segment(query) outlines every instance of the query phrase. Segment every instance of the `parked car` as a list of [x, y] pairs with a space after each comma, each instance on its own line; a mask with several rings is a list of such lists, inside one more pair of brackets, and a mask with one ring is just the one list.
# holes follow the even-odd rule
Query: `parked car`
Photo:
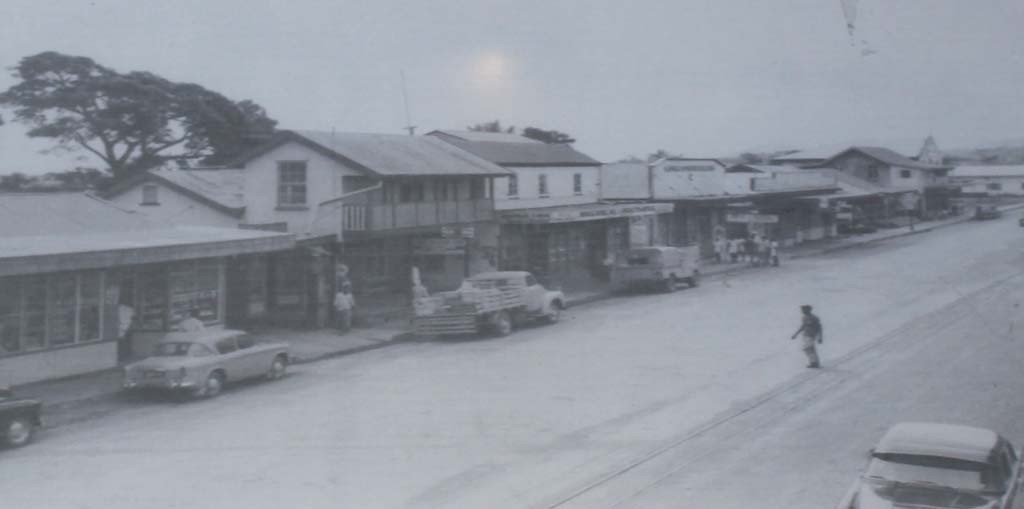
[[700, 255], [698, 246], [675, 247], [661, 246], [651, 246], [631, 249], [618, 258], [611, 269], [610, 275], [612, 288], [618, 290], [637, 288], [656, 288], [672, 292], [680, 284], [684, 283], [691, 287], [698, 287], [700, 276]]
[[837, 228], [840, 234], [858, 234], [873, 233], [878, 230], [878, 225], [873, 221], [866, 219], [856, 219], [852, 221], [840, 223]]
[[979, 220], [996, 219], [1002, 216], [1001, 212], [996, 205], [986, 205], [978, 205], [975, 210], [974, 219]]
[[16, 397], [13, 391], [8, 388], [0, 388], [0, 440], [3, 444], [9, 447], [19, 447], [28, 444], [31, 440], [36, 429], [42, 425], [41, 416], [41, 403], [36, 400]]
[[179, 391], [199, 397], [212, 397], [218, 395], [226, 383], [247, 379], [263, 377], [270, 379], [277, 379], [283, 377], [288, 364], [288, 345], [284, 343], [258, 343], [246, 332], [234, 330], [169, 333], [156, 344], [153, 356], [128, 365], [124, 369], [124, 390], [152, 389]]
[[475, 334], [489, 330], [500, 336], [509, 334], [515, 324], [538, 319], [550, 323], [558, 322], [566, 301], [564, 294], [558, 290], [550, 290], [541, 285], [531, 273], [523, 271], [498, 271], [478, 274], [466, 279], [458, 290], [415, 298], [413, 324], [416, 334], [425, 336], [442, 335]]
[[1007, 440], [991, 430], [967, 426], [930, 423], [901, 423], [890, 428], [871, 452], [871, 458], [864, 472], [851, 488], [838, 507], [842, 509], [865, 509], [903, 507], [926, 508], [948, 508], [1009, 509], [1020, 488], [1021, 466], [1020, 453]]

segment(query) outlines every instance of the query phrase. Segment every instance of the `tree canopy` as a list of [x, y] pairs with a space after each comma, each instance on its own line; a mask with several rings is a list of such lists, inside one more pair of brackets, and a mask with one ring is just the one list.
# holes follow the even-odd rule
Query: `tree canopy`
[[568, 134], [555, 130], [548, 130], [532, 127], [528, 127], [522, 130], [522, 136], [551, 144], [570, 144], [575, 142], [576, 140]]
[[515, 133], [515, 126], [509, 126], [506, 128], [502, 126], [499, 120], [493, 120], [495, 121], [475, 124], [467, 127], [468, 131], [502, 133]]
[[271, 135], [276, 124], [258, 104], [248, 100], [236, 102], [196, 84], [172, 82], [152, 73], [135, 71], [121, 74], [86, 57], [65, 55], [57, 52], [45, 52], [23, 58], [13, 70], [13, 76], [19, 81], [0, 95], [0, 105], [12, 108], [14, 120], [29, 126], [28, 136], [53, 139], [58, 149], [88, 151], [106, 163], [115, 178], [121, 178], [136, 169], [150, 165], [171, 154], [192, 157], [202, 156], [207, 164], [223, 163]]

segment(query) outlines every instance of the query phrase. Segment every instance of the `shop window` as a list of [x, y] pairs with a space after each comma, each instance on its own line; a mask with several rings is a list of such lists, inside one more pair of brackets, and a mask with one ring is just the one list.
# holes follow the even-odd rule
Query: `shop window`
[[277, 306], [285, 308], [293, 308], [302, 306], [305, 289], [304, 284], [306, 272], [302, 257], [294, 253], [287, 253], [274, 257], [273, 280], [272, 292]]
[[3, 289], [0, 293], [0, 354], [21, 352], [21, 300], [20, 281], [16, 278], [0, 278], [0, 285]]
[[162, 271], [152, 269], [138, 274], [136, 282], [138, 304], [136, 308], [139, 329], [149, 331], [164, 331], [167, 305], [167, 273]]
[[56, 347], [100, 339], [101, 274], [94, 272], [78, 274], [66, 274], [2, 279], [0, 283], [4, 290], [0, 298], [0, 354], [37, 350], [48, 347]]
[[305, 161], [278, 161], [278, 206], [305, 206], [307, 201], [307, 165]]
[[540, 197], [549, 197], [548, 188], [548, 183], [546, 174], [539, 174], [538, 177], [538, 193]]
[[79, 276], [79, 301], [78, 342], [94, 341], [100, 339], [101, 288], [99, 273], [87, 273]]
[[518, 197], [518, 179], [517, 175], [510, 175], [508, 178], [508, 182], [507, 195], [510, 197]]
[[1002, 184], [1000, 183], [988, 183], [986, 186], [987, 190], [996, 191], [1001, 191], [1002, 189]]
[[901, 178], [907, 179], [911, 178], [911, 171], [909, 170], [901, 170], [900, 173]]
[[158, 192], [158, 186], [154, 184], [144, 184], [142, 187], [142, 198], [141, 205], [159, 205]]
[[199, 319], [205, 323], [213, 323], [219, 321], [219, 308], [220, 266], [217, 261], [200, 261], [177, 264], [172, 267], [169, 277], [171, 291], [170, 320], [173, 327], [190, 316], [192, 310], [198, 311]]
[[24, 350], [40, 349], [45, 347], [46, 286], [44, 277], [39, 276], [26, 278], [22, 284], [22, 346]]
[[582, 173], [575, 173], [573, 176], [573, 191], [575, 195], [582, 195]]

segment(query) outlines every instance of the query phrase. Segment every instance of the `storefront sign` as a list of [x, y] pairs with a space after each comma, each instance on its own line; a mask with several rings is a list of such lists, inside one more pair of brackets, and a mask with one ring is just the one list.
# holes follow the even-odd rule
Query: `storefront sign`
[[475, 228], [471, 226], [461, 228], [460, 232], [462, 238], [466, 239], [470, 239], [475, 237]]
[[838, 220], [852, 220], [853, 218], [853, 213], [851, 212], [837, 212], [834, 217]]
[[414, 240], [413, 249], [413, 255], [441, 256], [444, 255], [461, 255], [465, 253], [466, 239], [444, 238], [427, 238]]
[[729, 213], [726, 217], [727, 222], [735, 223], [758, 224], [771, 224], [778, 223], [779, 219], [777, 215], [765, 214], [735, 213]]
[[667, 203], [643, 203], [639, 204], [623, 204], [589, 205], [559, 207], [553, 210], [522, 210], [502, 212], [501, 216], [503, 221], [518, 223], [560, 223], [589, 220], [597, 220], [611, 218], [638, 216], [672, 212], [674, 205]]
[[456, 228], [451, 226], [442, 226], [440, 231], [441, 237], [446, 238], [456, 238]]

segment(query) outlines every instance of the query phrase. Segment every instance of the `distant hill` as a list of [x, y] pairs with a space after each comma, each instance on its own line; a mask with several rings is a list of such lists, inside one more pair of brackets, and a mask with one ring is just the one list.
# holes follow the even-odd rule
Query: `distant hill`
[[946, 162], [953, 164], [962, 163], [997, 164], [1024, 164], [1024, 139], [1010, 140], [996, 146], [977, 148], [944, 150]]

